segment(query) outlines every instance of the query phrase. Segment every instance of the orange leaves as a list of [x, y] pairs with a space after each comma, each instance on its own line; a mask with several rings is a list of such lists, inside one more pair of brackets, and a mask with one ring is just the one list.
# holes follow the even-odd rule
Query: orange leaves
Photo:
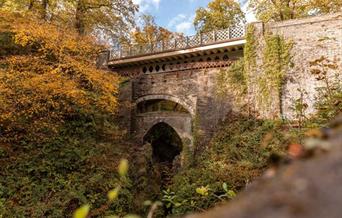
[[60, 128], [72, 117], [78, 116], [91, 117], [97, 114], [107, 114], [111, 116], [115, 114], [117, 107], [117, 101], [116, 97], [119, 78], [113, 74], [95, 68], [94, 60], [100, 47], [95, 44], [91, 38], [80, 37], [74, 32], [46, 23], [42, 23], [32, 18], [18, 17], [15, 22], [8, 23], [9, 18], [4, 19], [0, 13], [0, 34], [10, 31], [13, 36], [13, 43], [21, 46], [22, 49], [0, 59], [0, 127], [2, 131], [0, 141], [10, 141], [16, 143], [24, 138], [38, 143], [47, 140], [57, 134]]

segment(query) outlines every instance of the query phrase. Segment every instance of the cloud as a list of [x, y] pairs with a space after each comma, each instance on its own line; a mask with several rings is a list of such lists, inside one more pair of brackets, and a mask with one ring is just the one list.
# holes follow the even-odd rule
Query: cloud
[[186, 15], [184, 14], [179, 14], [176, 16], [168, 22], [167, 27], [170, 28], [174, 27], [179, 23], [185, 20], [186, 19]]
[[133, 0], [133, 3], [137, 4], [138, 6], [139, 4], [139, 8], [140, 12], [144, 13], [148, 11], [153, 9], [158, 10], [159, 8], [159, 7], [161, 0]]
[[248, 8], [248, 5], [249, 1], [247, 0], [240, 0], [241, 7], [242, 11], [246, 14], [246, 19], [248, 23], [257, 21], [257, 20], [254, 13], [251, 9]]
[[172, 30], [177, 32], [181, 32], [187, 35], [188, 35], [193, 33], [193, 20], [195, 16], [196, 15], [187, 16], [189, 15], [183, 14], [179, 14], [176, 16], [168, 22], [167, 27]]
[[191, 30], [193, 26], [192, 22], [182, 22], [178, 24], [177, 23], [176, 28], [175, 26], [177, 32], [181, 32], [187, 35], [190, 35], [190, 30]]
[[160, 1], [162, 0], [152, 0], [152, 2], [157, 9], [159, 9]]

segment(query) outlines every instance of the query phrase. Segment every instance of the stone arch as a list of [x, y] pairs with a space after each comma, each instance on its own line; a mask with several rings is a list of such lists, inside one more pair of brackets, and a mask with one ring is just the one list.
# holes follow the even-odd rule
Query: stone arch
[[170, 95], [147, 95], [139, 98], [135, 101], [135, 105], [137, 105], [142, 102], [144, 101], [161, 99], [162, 100], [166, 100], [175, 102], [179, 104], [187, 110], [191, 115], [193, 118], [195, 115], [195, 106], [177, 97]]
[[180, 155], [183, 149], [183, 141], [177, 130], [166, 122], [158, 122], [153, 125], [149, 129], [145, 134], [143, 138], [143, 143], [150, 143], [152, 147], [153, 160], [157, 162], [167, 162], [171, 164], [174, 160], [176, 156]]
[[185, 134], [181, 129], [180, 129], [176, 126], [174, 125], [166, 119], [157, 119], [153, 122], [148, 124], [149, 125], [145, 127], [145, 131], [141, 134], [143, 141], [146, 135], [150, 130], [152, 128], [158, 124], [159, 123], [164, 123], [173, 128], [175, 132], [179, 135], [182, 140], [182, 142]]
[[189, 111], [180, 104], [174, 101], [167, 100], [163, 99], [154, 99], [152, 100], [146, 100], [141, 102], [136, 105], [136, 114], [139, 114], [153, 112], [166, 112], [185, 113], [189, 114]]

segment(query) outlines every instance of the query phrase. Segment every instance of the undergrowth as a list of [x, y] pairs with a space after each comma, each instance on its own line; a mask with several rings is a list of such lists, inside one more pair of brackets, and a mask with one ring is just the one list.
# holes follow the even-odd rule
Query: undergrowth
[[[204, 151], [197, 161], [198, 165], [184, 170], [174, 177], [170, 190], [174, 193], [174, 203], [172, 209], [172, 214], [183, 214], [192, 211], [201, 211], [211, 207], [215, 204], [229, 199], [223, 188], [223, 184], [227, 184], [228, 189], [235, 193], [241, 191], [245, 186], [262, 173], [267, 166], [270, 155], [274, 153], [281, 155], [284, 151], [285, 142], [289, 139], [284, 135], [285, 130], [281, 122], [256, 120], [250, 117], [244, 117], [234, 116], [227, 120], [217, 132], [211, 141], [208, 150]], [[208, 189], [208, 195], [204, 196], [196, 193], [196, 188], [204, 186]]]
[[[74, 210], [84, 203], [91, 203], [94, 208], [103, 204], [107, 193], [118, 181], [116, 174], [116, 166], [121, 158], [128, 156], [131, 146], [120, 140], [122, 133], [116, 125], [117, 93], [119, 77], [95, 68], [95, 56], [102, 47], [97, 45], [91, 37], [81, 37], [71, 30], [43, 22], [29, 15], [25, 17], [19, 14], [0, 11], [0, 18], [0, 155], [0, 217], [71, 217]], [[112, 204], [108, 211], [121, 215], [133, 209], [131, 188], [129, 184], [121, 193], [120, 200]]]

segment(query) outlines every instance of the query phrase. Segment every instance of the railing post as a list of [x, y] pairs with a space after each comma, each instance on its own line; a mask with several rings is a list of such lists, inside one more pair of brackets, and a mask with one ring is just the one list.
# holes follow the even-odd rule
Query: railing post
[[176, 50], [177, 47], [177, 39], [175, 39], [175, 43], [174, 44]]
[[217, 35], [215, 29], [213, 32], [213, 39], [215, 43], [217, 39]]
[[203, 43], [203, 36], [201, 32], [200, 34], [200, 45], [204, 44]]
[[231, 39], [232, 38], [231, 34], [231, 30], [228, 26], [228, 39]]
[[106, 53], [107, 57], [107, 61], [108, 60], [110, 59], [111, 51], [111, 50], [110, 49], [106, 50], [107, 55]]
[[187, 35], [186, 40], [186, 47], [189, 47], [189, 37]]
[[164, 39], [162, 41], [162, 51], [164, 51], [165, 50]]

